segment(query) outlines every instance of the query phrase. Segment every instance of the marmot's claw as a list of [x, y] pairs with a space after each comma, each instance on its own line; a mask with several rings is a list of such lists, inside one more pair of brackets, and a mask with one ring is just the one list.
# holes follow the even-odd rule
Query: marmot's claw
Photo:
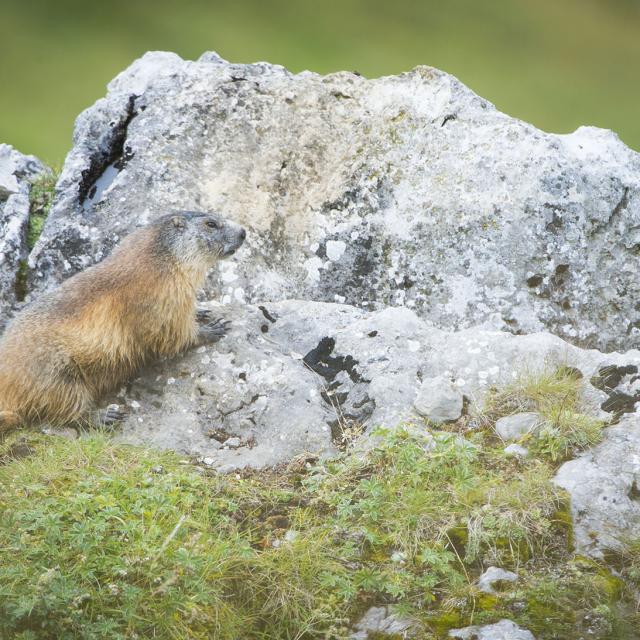
[[203, 308], [196, 310], [196, 320], [200, 323], [207, 323], [211, 321], [212, 310]]
[[124, 406], [116, 404], [110, 404], [103, 413], [101, 424], [108, 427], [121, 422], [128, 416], [128, 409]]
[[209, 322], [201, 328], [201, 334], [204, 339], [210, 342], [213, 342], [219, 340], [226, 335], [229, 330], [231, 325], [231, 321], [225, 321], [222, 317]]

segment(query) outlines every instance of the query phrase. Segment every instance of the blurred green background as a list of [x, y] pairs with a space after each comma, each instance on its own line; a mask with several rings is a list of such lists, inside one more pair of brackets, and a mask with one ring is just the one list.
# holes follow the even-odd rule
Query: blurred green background
[[235, 62], [265, 60], [287, 66], [292, 71], [310, 69], [323, 73], [342, 69], [356, 70], [370, 77], [401, 72], [421, 63], [435, 66], [453, 74], [505, 112], [531, 122], [548, 131], [569, 132], [584, 123], [613, 129], [631, 146], [640, 150], [640, 0], [325, 0], [316, 2], [275, 0], [183, 0], [113, 0], [106, 2], [67, 0], [0, 0], [0, 142], [9, 142], [23, 152], [34, 153], [50, 163], [60, 163], [70, 147], [73, 122], [78, 113], [104, 94], [107, 82], [146, 50], [172, 50], [191, 60], [210, 49]]

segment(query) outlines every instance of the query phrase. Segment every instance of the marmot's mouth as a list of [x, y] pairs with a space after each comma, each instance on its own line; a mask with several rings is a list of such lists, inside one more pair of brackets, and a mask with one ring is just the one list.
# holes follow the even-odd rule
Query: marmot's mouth
[[222, 257], [228, 257], [232, 255], [237, 251], [238, 247], [231, 247], [226, 249], [225, 249], [222, 255], [224, 256]]

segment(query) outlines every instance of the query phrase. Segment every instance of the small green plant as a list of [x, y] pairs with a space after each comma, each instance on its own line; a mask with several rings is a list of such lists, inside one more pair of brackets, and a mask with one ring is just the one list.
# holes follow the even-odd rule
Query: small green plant
[[31, 182], [30, 197], [30, 211], [29, 224], [27, 234], [27, 243], [30, 250], [34, 247], [40, 235], [51, 206], [55, 193], [55, 187], [59, 171], [48, 171], [41, 174]]

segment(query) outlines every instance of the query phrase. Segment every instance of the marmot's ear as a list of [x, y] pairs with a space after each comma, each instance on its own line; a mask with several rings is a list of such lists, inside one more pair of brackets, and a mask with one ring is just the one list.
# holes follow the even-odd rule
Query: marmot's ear
[[183, 229], [184, 228], [186, 223], [184, 217], [180, 216], [175, 216], [171, 219], [174, 226], [175, 227], [179, 229]]

